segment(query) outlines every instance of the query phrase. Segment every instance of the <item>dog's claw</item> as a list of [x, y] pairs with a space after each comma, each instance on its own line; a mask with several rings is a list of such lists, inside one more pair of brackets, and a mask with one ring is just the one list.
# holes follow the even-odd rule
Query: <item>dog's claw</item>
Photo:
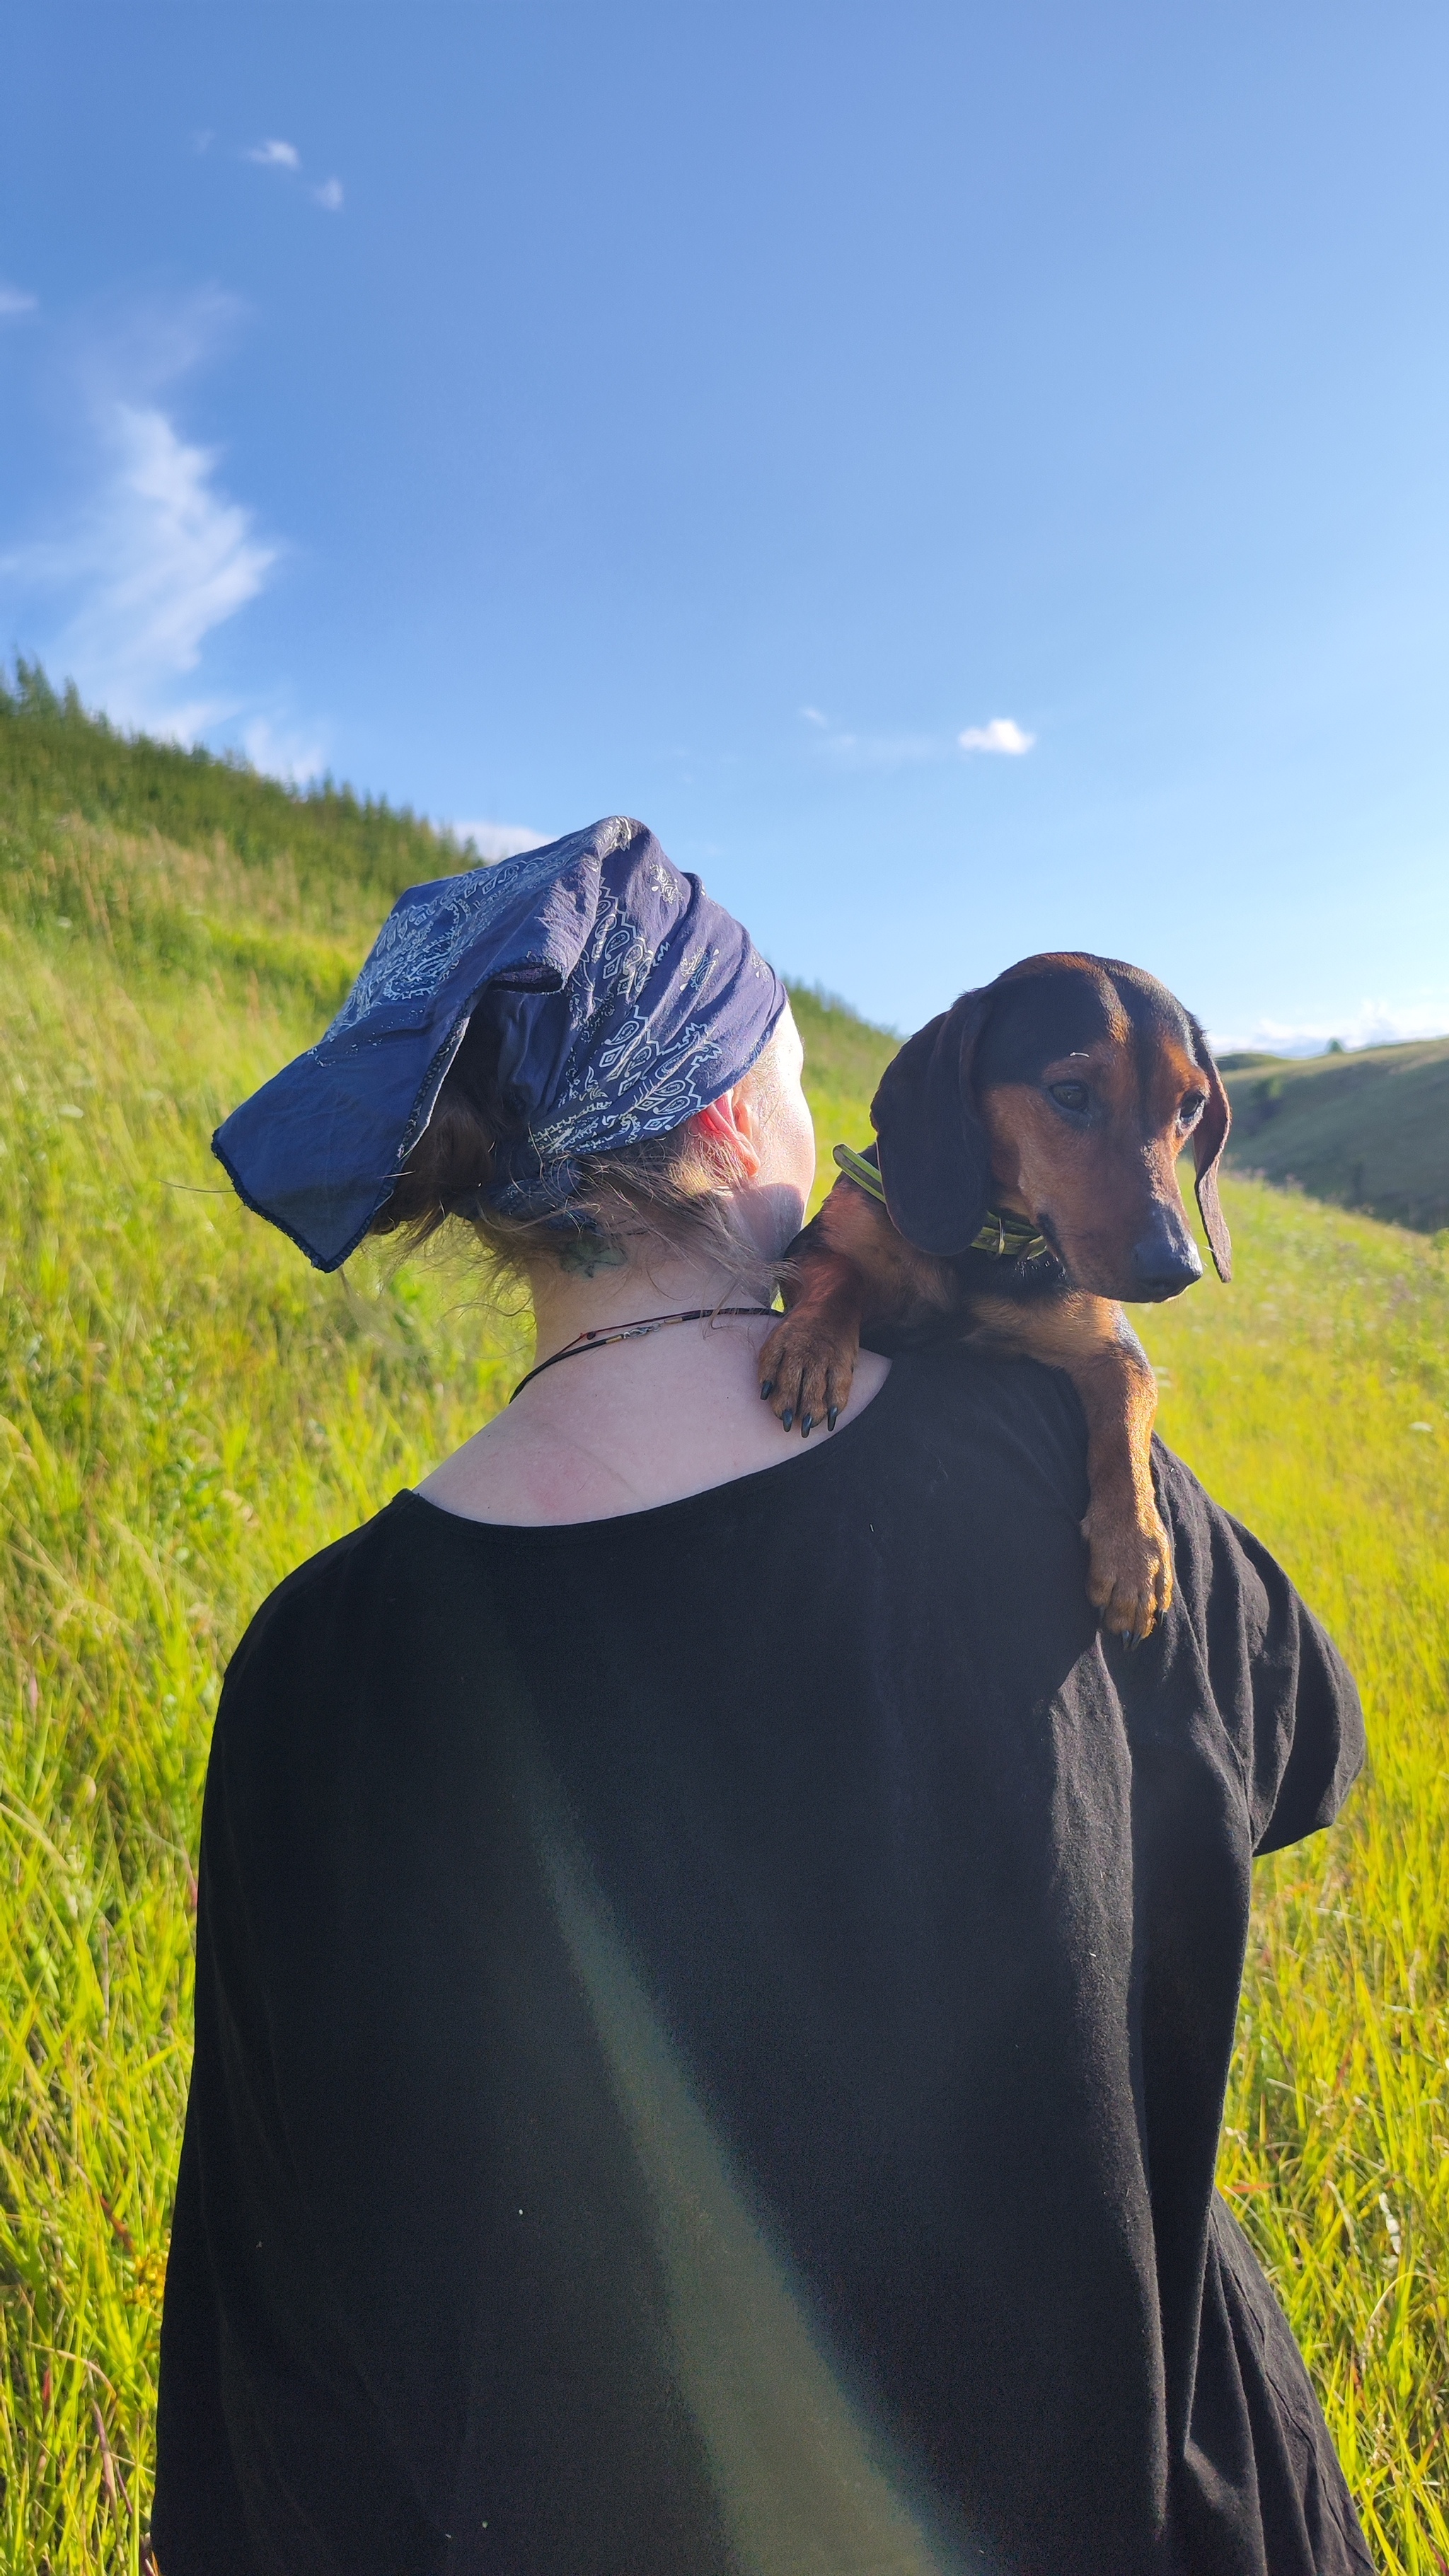
[[1149, 1521], [1129, 1507], [1115, 1506], [1099, 1497], [1091, 1505], [1084, 1527], [1090, 1558], [1088, 1597], [1100, 1615], [1105, 1634], [1119, 1638], [1128, 1652], [1145, 1642], [1170, 1608], [1173, 1594], [1170, 1537], [1154, 1509]]
[[805, 1308], [781, 1317], [756, 1362], [762, 1373], [761, 1392], [786, 1432], [797, 1428], [805, 1439], [828, 1421], [832, 1430], [849, 1396], [856, 1349], [855, 1333], [834, 1317]]

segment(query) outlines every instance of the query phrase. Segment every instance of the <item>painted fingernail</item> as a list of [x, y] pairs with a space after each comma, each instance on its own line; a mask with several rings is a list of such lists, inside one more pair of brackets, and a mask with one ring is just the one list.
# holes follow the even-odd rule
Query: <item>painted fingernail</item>
[[837, 1425], [839, 1408], [833, 1405], [827, 1411], [827, 1427], [829, 1431], [833, 1432]]
[[787, 1406], [781, 1417], [782, 1428], [787, 1432], [791, 1429], [794, 1419], [793, 1408]]
[[814, 1422], [813, 1414], [806, 1413], [801, 1421], [802, 1437], [808, 1438]]
[[761, 1399], [767, 1401], [773, 1392], [775, 1383], [772, 1378], [761, 1383], [760, 1390]]

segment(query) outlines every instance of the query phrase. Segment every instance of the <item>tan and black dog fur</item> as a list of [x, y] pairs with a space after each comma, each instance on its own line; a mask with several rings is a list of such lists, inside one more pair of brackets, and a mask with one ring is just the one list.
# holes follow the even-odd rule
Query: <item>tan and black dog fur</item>
[[[1121, 962], [1068, 952], [1029, 958], [957, 1003], [907, 1042], [885, 1073], [871, 1107], [884, 1205], [847, 1176], [787, 1254], [786, 1316], [761, 1349], [761, 1390], [786, 1428], [834, 1421], [848, 1400], [860, 1340], [889, 1349], [952, 1337], [989, 1352], [1032, 1357], [1071, 1376], [1087, 1419], [1089, 1596], [1108, 1630], [1136, 1641], [1147, 1636], [1172, 1599], [1171, 1546], [1156, 1507], [1149, 1456], [1157, 1393], [1151, 1368], [1117, 1301], [1161, 1303], [1202, 1276], [1178, 1184], [1177, 1155], [1192, 1140], [1199, 1209], [1219, 1276], [1229, 1279], [1232, 1251], [1218, 1201], [1217, 1172], [1229, 1126], [1228, 1100], [1200, 1026], [1154, 977]], [[1028, 1220], [1043, 1248], [1015, 1259], [976, 1246], [990, 1219]]]

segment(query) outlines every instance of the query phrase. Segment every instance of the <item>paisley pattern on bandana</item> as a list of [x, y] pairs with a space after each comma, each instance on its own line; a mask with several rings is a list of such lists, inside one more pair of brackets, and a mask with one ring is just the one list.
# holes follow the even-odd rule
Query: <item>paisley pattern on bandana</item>
[[542, 849], [406, 890], [386, 922], [347, 999], [322, 1038], [230, 1116], [212, 1142], [244, 1202], [283, 1228], [321, 1269], [336, 1269], [362, 1238], [432, 1114], [443, 1081], [472, 1016], [486, 1011], [498, 1027], [500, 1078], [528, 1127], [523, 1141], [499, 1148], [484, 1203], [508, 1214], [560, 1212], [578, 1185], [578, 1158], [669, 1131], [717, 1098], [754, 1063], [784, 1008], [784, 988], [731, 915], [712, 902], [696, 878], [675, 869], [647, 828], [627, 817], [612, 817]]
[[[570, 861], [586, 852], [592, 835], [583, 831], [546, 847], [494, 865], [482, 865], [462, 875], [409, 889], [388, 917], [348, 997], [318, 1046], [323, 1049], [354, 1031], [377, 1012], [393, 1014], [414, 1004], [424, 1013], [436, 991], [487, 935], [490, 920], [521, 897], [548, 887]], [[622, 818], [612, 818], [621, 834], [629, 829]], [[595, 832], [606, 836], [610, 825], [594, 827]]]

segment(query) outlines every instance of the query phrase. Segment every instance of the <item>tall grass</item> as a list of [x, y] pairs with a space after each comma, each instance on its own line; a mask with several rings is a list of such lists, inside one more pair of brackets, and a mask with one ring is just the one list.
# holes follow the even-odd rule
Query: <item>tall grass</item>
[[1421, 1238], [1242, 1181], [1227, 1192], [1241, 1260], [1231, 1289], [1206, 1285], [1150, 1318], [1145, 1338], [1162, 1375], [1160, 1428], [1214, 1492], [1270, 1543], [1344, 1648], [1365, 1692], [1371, 1766], [1338, 1829], [1262, 1863], [1221, 2176], [1271, 2273], [1308, 2357], [1381, 2565], [1419, 2576], [1449, 2568], [1449, 1694], [1449, 1260]]
[[[6, 1544], [0, 1605], [0, 2572], [136, 2570], [146, 2515], [160, 2290], [188, 2061], [194, 1852], [207, 1741], [225, 1659], [256, 1601], [292, 1565], [375, 1509], [495, 1408], [525, 1358], [522, 1326], [478, 1309], [464, 1278], [440, 1268], [320, 1279], [281, 1238], [240, 1210], [206, 1148], [216, 1118], [315, 1031], [383, 908], [366, 850], [343, 845], [335, 879], [305, 883], [275, 813], [244, 852], [220, 823], [201, 845], [145, 822], [120, 794], [106, 812], [64, 799], [0, 829], [0, 1501]], [[1206, 1286], [1148, 1321], [1167, 1436], [1276, 1549], [1348, 1649], [1368, 1696], [1374, 1768], [1340, 1828], [1263, 1866], [1222, 2171], [1304, 2343], [1387, 2576], [1449, 2568], [1449, 2485], [1441, 2430], [1449, 2366], [1449, 1915], [1445, 1892], [1449, 1583], [1445, 1552], [1449, 1289], [1444, 1257], [1422, 1240], [1240, 1181], [1228, 1193], [1241, 1267], [1231, 1291]], [[823, 1145], [866, 1135], [865, 1104], [891, 1043], [818, 996], [799, 997]], [[438, 841], [420, 874], [454, 863]]]
[[0, 953], [4, 1418], [0, 1455], [8, 1559], [0, 1605], [0, 2033], [0, 2564], [5, 2570], [135, 2568], [146, 2507], [158, 2308], [187, 2064], [193, 1864], [207, 1738], [225, 1658], [258, 1597], [293, 1563], [357, 1521], [496, 1405], [521, 1342], [518, 1330], [477, 1319], [441, 1277], [324, 1283], [266, 1228], [238, 1217], [205, 1142], [212, 1122], [280, 1053], [275, 1024], [199, 989], [163, 992], [144, 1009], [84, 950], [60, 965], [13, 942]]

